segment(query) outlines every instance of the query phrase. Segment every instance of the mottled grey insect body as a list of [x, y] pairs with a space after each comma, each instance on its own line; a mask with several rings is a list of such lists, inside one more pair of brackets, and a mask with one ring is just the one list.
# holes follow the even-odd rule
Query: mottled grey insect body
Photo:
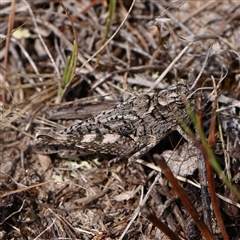
[[140, 94], [131, 98], [116, 106], [93, 117], [74, 125], [68, 127], [62, 130], [56, 131], [42, 130], [37, 133], [36, 139], [32, 144], [33, 148], [38, 152], [44, 154], [58, 153], [62, 157], [77, 155], [81, 156], [90, 154], [96, 152], [107, 154], [116, 155], [120, 157], [129, 157], [129, 161], [133, 161], [147, 152], [166, 136], [176, 130], [183, 133], [179, 124], [179, 120], [183, 121], [186, 125], [190, 123], [190, 119], [184, 103], [184, 98], [192, 106], [194, 102], [194, 98], [191, 93], [187, 85], [181, 83], [177, 85], [157, 93], [153, 92]]

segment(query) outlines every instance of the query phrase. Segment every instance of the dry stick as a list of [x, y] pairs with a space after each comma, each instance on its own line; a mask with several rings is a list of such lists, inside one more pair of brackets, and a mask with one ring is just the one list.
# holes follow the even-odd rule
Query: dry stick
[[[157, 65], [139, 65], [141, 66], [126, 67], [128, 68], [119, 69], [111, 72], [99, 79], [98, 80], [98, 81], [93, 84], [91, 88], [91, 91], [95, 89], [98, 86], [104, 82], [108, 79], [118, 74], [131, 72], [135, 72], [139, 73], [139, 71], [152, 70], [159, 70], [161, 66]], [[149, 82], [152, 84], [150, 81]]]
[[[214, 175], [212, 167], [210, 163], [210, 156], [206, 156], [206, 157], [207, 179], [209, 188], [209, 191], [212, 203], [212, 207], [214, 211], [216, 218], [224, 240], [229, 240], [228, 234], [227, 234], [222, 217], [220, 211], [218, 201], [216, 194], [214, 183]], [[209, 136], [208, 138], [209, 146], [212, 150], [215, 144], [215, 130], [216, 118], [216, 114], [217, 96], [215, 100], [212, 104], [212, 111], [210, 127]]]
[[174, 189], [180, 199], [188, 212], [192, 217], [195, 223], [199, 229], [202, 233], [204, 237], [208, 240], [215, 240], [213, 236], [209, 230], [203, 222], [201, 221], [198, 213], [193, 206], [187, 197], [184, 191], [178, 182], [175, 178], [173, 174], [165, 161], [163, 157], [157, 154], [154, 154], [153, 156], [157, 163], [159, 165], [163, 172], [166, 177]]
[[[216, 2], [212, 1], [209, 1], [207, 2], [195, 10], [190, 13], [191, 14], [187, 16], [187, 17], [183, 19], [182, 23], [185, 23], [191, 19], [193, 19], [193, 18], [204, 10], [205, 10], [209, 7], [211, 7], [209, 6], [214, 7], [214, 5], [217, 5], [218, 4], [217, 0]], [[212, 4], [213, 6], [211, 6]]]
[[50, 230], [53, 225], [55, 224], [56, 220], [57, 219], [53, 219], [51, 224], [44, 229], [45, 230], [41, 232], [37, 237], [32, 240], [35, 240], [40, 239], [41, 235], [43, 235], [46, 231]]
[[149, 92], [153, 90], [161, 81], [172, 68], [174, 65], [183, 55], [192, 44], [192, 42], [190, 42], [177, 56], [172, 62], [164, 71], [158, 78], [154, 83], [149, 90]]
[[190, 89], [191, 90], [193, 90], [195, 87], [200, 78], [201, 77], [204, 70], [206, 66], [210, 55], [212, 50], [213, 42], [209, 47], [208, 51], [203, 64], [201, 69], [198, 75], [192, 85]]
[[[195, 36], [195, 33], [190, 30], [190, 29], [186, 27], [184, 23], [185, 23], [190, 19], [186, 18], [185, 20], [181, 21], [175, 17], [174, 16], [173, 14], [166, 9], [160, 4], [157, 4], [157, 5], [160, 9], [165, 11], [167, 16], [171, 19], [179, 25], [177, 26], [180, 26], [183, 31], [184, 31], [189, 35]], [[211, 5], [212, 5], [211, 0], [210, 3], [208, 3], [202, 6], [201, 11], [204, 10], [207, 7]], [[207, 46], [201, 42], [202, 45], [205, 50], [207, 50]], [[192, 15], [191, 13], [189, 17], [191, 18], [193, 17], [193, 13]], [[198, 11], [198, 12], [194, 14], [196, 14], [200, 11]]]
[[25, 204], [26, 200], [24, 199], [21, 206], [18, 210], [11, 213], [10, 215], [6, 216], [2, 222], [0, 222], [0, 226], [3, 225], [4, 222], [6, 222], [6, 220], [10, 218], [14, 215], [21, 212]]
[[86, 65], [98, 54], [103, 50], [116, 35], [127, 19], [127, 18], [129, 15], [135, 3], [135, 0], [133, 0], [131, 5], [125, 17], [117, 29], [104, 45], [97, 51], [86, 61], [85, 61], [79, 69], [78, 71], [70, 80], [63, 91], [62, 95], [63, 94], [64, 96], [67, 88], [68, 90], [68, 86], [71, 85], [72, 82], [75, 75]]
[[18, 193], [29, 190], [30, 189], [38, 187], [49, 183], [50, 182], [43, 182], [41, 183], [37, 183], [30, 185], [32, 186], [28, 186], [20, 188], [19, 188], [15, 190], [10, 191], [0, 195], [0, 199], [6, 197], [6, 196], [10, 196], [10, 195]]
[[[125, 235], [129, 229], [133, 222], [134, 222], [140, 211], [140, 204], [134, 211], [132, 215], [131, 219], [128, 224], [125, 228], [119, 239], [120, 240], [124, 240], [122, 239], [126, 236]], [[140, 197], [142, 200], [143, 192], [143, 185], [142, 187], [139, 185], [136, 190], [140, 189], [141, 191], [141, 197]], [[144, 199], [146, 199], [146, 196], [143, 200], [142, 202], [145, 202]], [[140, 201], [141, 203], [141, 200]]]
[[33, 23], [36, 29], [37, 34], [41, 43], [42, 43], [42, 45], [51, 61], [53, 65], [57, 75], [57, 78], [60, 79], [60, 74], [56, 64], [51, 54], [42, 37], [39, 30], [38, 25], [32, 10], [28, 2], [29, 1], [23, 0], [25, 3], [30, 14], [32, 18]]
[[[212, 232], [211, 216], [210, 201], [210, 200], [207, 187], [206, 167], [204, 159], [202, 152], [203, 151], [197, 150], [198, 160], [199, 172], [198, 177], [199, 175], [199, 180], [201, 188], [201, 199], [203, 208], [203, 212], [204, 222], [211, 232]], [[201, 95], [200, 95], [196, 97], [195, 108], [196, 121], [199, 127], [200, 126], [202, 130], [203, 128], [203, 124], [202, 120], [203, 114], [202, 99]]]
[[[11, 38], [11, 41], [16, 44], [17, 44], [21, 51], [24, 55], [25, 57], [29, 62], [31, 66], [35, 72], [36, 74], [40, 75], [40, 74], [35, 63], [34, 62], [27, 51], [26, 51], [24, 47], [17, 39], [13, 38]], [[21, 76], [21, 75], [22, 74], [16, 73], [11, 73], [15, 76]], [[5, 38], [6, 36], [2, 34], [0, 34], [0, 38]], [[40, 80], [40, 78], [42, 76], [38, 76]], [[24, 78], [25, 76], [26, 75], [22, 75]], [[30, 75], [29, 77], [31, 77]], [[13, 87], [12, 85], [11, 87]]]
[[[54, 25], [50, 23], [45, 21], [42, 19], [38, 17], [36, 18], [36, 22], [43, 25], [47, 28], [48, 28], [58, 37], [63, 41], [66, 46], [66, 49], [71, 51], [73, 49], [73, 45], [64, 34], [65, 33], [60, 32], [60, 30]], [[78, 52], [78, 60], [85, 63], [85, 60], [83, 56]], [[85, 65], [88, 70], [88, 71], [92, 71], [93, 69], [90, 64], [86, 63]], [[80, 72], [81, 68], [78, 72]]]
[[[11, 9], [9, 17], [8, 27], [7, 34], [8, 37], [6, 38], [5, 53], [3, 65], [5, 69], [7, 69], [8, 61], [10, 40], [13, 27], [14, 21], [15, 0], [13, 0], [11, 3]], [[7, 71], [3, 71], [3, 81], [1, 82], [5, 83], [6, 81], [7, 75]], [[6, 102], [5, 95], [5, 91], [3, 88], [2, 93], [2, 102], [4, 103]]]
[[[64, 227], [65, 231], [67, 230], [68, 234], [70, 235], [70, 239], [76, 239], [76, 235], [75, 233], [76, 231], [74, 227], [63, 217], [54, 212], [51, 208], [48, 208], [48, 211], [55, 216], [56, 219], [61, 222], [61, 223]], [[40, 238], [36, 238], [36, 240], [38, 239]]]
[[157, 218], [155, 214], [151, 213], [147, 207], [143, 207], [141, 210], [141, 212], [145, 218], [147, 218], [153, 225], [157, 227], [164, 233], [172, 240], [181, 240], [173, 231], [158, 218]]
[[[135, 220], [135, 219], [138, 215], [141, 210], [142, 206], [144, 206], [149, 198], [149, 196], [154, 186], [155, 186], [159, 179], [162, 174], [160, 171], [155, 178], [153, 182], [147, 192], [145, 196], [141, 201], [140, 199], [140, 203], [139, 205], [135, 210], [130, 221], [124, 230], [119, 239], [120, 240], [122, 240], [132, 224]], [[138, 188], [137, 186], [137, 189], [134, 191], [138, 191], [139, 186]], [[142, 192], [143, 194], [143, 188], [141, 188]], [[151, 175], [149, 175], [148, 178], [149, 179]]]

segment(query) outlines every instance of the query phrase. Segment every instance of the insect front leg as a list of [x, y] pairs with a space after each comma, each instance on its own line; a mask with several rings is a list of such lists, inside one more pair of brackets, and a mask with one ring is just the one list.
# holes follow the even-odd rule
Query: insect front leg
[[146, 139], [147, 137], [147, 140], [148, 144], [137, 152], [132, 155], [128, 160], [129, 164], [132, 164], [133, 163], [139, 158], [153, 148], [153, 147], [157, 145], [158, 141], [156, 137], [152, 135], [148, 136], [145, 136]]
[[191, 136], [187, 134], [185, 130], [179, 125], [178, 127], [177, 125], [177, 129], [176, 129], [179, 133], [188, 143], [192, 143], [193, 142]]

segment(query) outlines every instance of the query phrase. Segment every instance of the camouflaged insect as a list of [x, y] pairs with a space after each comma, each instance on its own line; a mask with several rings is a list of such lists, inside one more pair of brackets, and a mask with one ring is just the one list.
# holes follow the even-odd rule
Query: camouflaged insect
[[187, 111], [184, 102], [188, 102], [192, 107], [194, 103], [194, 96], [190, 90], [188, 85], [180, 83], [175, 86], [173, 86], [168, 89], [157, 92], [152, 92], [140, 94], [131, 98], [116, 106], [93, 117], [59, 131], [45, 130], [41, 130], [36, 134], [36, 139], [32, 144], [33, 149], [37, 152], [43, 154], [50, 154], [57, 153], [60, 157], [80, 156], [87, 155], [98, 152], [99, 153], [115, 155], [119, 157], [127, 157], [132, 162], [147, 152], [169, 134], [177, 129], [183, 136], [184, 134], [178, 120], [182, 120], [186, 125], [190, 123], [189, 113]]

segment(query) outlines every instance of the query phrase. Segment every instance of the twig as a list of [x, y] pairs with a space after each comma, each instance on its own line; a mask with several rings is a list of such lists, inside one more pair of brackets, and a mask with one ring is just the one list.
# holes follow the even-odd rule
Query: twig
[[43, 46], [51, 61], [54, 67], [55, 71], [57, 75], [58, 81], [60, 78], [60, 74], [57, 66], [56, 65], [54, 60], [52, 56], [43, 39], [40, 33], [40, 31], [37, 24], [35, 17], [29, 4], [26, 0], [23, 0], [25, 3], [32, 18], [34, 26], [35, 26], [37, 35], [38, 35], [39, 39]]
[[183, 55], [192, 44], [192, 42], [190, 42], [177, 56], [171, 63], [158, 78], [152, 86], [150, 87], [149, 92], [153, 90], [163, 79], [166, 75], [172, 68], [174, 65]]
[[184, 191], [178, 182], [175, 178], [173, 174], [165, 161], [160, 155], [156, 154], [153, 155], [153, 156], [156, 161], [161, 168], [164, 174], [170, 183], [173, 187], [175, 191], [190, 215], [191, 215], [195, 223], [198, 227], [199, 229], [202, 233], [205, 238], [209, 240], [214, 240], [214, 238], [210, 231], [209, 230], [200, 219], [198, 212], [195, 209], [187, 197]]
[[[125, 17], [117, 29], [113, 34], [100, 49], [93, 54], [87, 61], [85, 61], [79, 69], [77, 73], [71, 78], [68, 84], [70, 85], [73, 80], [74, 76], [78, 73], [79, 73], [82, 68], [87, 64], [98, 54], [103, 50], [116, 35], [119, 31], [127, 19], [135, 3], [135, 0], [133, 0], [133, 1]], [[63, 92], [63, 96], [65, 93], [65, 91], [66, 87]]]

